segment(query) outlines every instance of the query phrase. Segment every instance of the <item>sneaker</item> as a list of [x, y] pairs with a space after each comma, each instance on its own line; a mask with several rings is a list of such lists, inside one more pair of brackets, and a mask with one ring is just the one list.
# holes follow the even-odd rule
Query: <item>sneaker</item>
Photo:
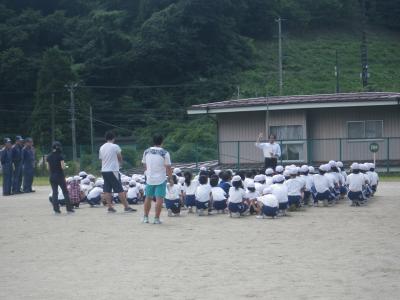
[[128, 213], [132, 212], [136, 212], [137, 210], [130, 207], [128, 207], [124, 209], [124, 212], [130, 212]]
[[168, 209], [168, 217], [172, 217], [173, 215], [172, 210], [170, 209]]
[[260, 215], [256, 216], [256, 219], [264, 219], [265, 218], [264, 215]]
[[149, 218], [146, 216], [144, 216], [142, 222], [143, 223], [148, 224], [149, 222]]
[[158, 218], [154, 218], [153, 224], [162, 224], [161, 220]]
[[117, 212], [113, 207], [109, 207], [108, 209], [108, 213], [116, 213]]
[[57, 214], [61, 214], [61, 212], [58, 208], [58, 210], [54, 210], [54, 212], [57, 216]]
[[73, 209], [71, 209], [66, 211], [68, 212], [66, 213], [70, 214], [75, 213], [75, 210]]
[[199, 216], [203, 216], [204, 214], [204, 210], [202, 209], [201, 209], [197, 210], [198, 217]]

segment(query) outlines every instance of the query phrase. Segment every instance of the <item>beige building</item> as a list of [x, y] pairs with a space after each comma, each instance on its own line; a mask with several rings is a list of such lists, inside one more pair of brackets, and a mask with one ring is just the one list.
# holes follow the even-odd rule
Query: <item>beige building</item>
[[263, 160], [261, 151], [255, 147], [254, 143], [259, 133], [263, 132], [265, 137], [268, 133], [275, 133], [282, 149], [281, 163], [306, 163], [315, 164], [333, 159], [346, 162], [357, 161], [372, 161], [373, 155], [370, 150], [371, 144], [375, 143], [380, 146], [376, 156], [377, 163], [384, 166], [397, 165], [400, 161], [400, 93], [375, 93], [350, 93], [294, 96], [242, 99], [195, 105], [188, 109], [189, 115], [211, 114], [216, 116], [218, 127], [219, 160], [221, 164], [260, 164]]

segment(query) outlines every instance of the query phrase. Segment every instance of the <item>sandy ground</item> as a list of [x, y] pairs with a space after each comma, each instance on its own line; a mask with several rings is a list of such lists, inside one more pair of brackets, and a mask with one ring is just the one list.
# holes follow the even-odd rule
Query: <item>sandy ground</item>
[[75, 215], [53, 216], [47, 198], [49, 188], [41, 187], [35, 194], [4, 198], [0, 198], [0, 299], [217, 299], [400, 299], [400, 183], [382, 183], [377, 195], [368, 207], [353, 208], [344, 203], [331, 208], [310, 208], [303, 212], [293, 213], [291, 217], [275, 220], [258, 220], [253, 217], [230, 219], [226, 216], [197, 217], [192, 215], [175, 218], [164, 218], [164, 225], [140, 224], [142, 205], [136, 214], [107, 214], [105, 209], [84, 207], [78, 210]]

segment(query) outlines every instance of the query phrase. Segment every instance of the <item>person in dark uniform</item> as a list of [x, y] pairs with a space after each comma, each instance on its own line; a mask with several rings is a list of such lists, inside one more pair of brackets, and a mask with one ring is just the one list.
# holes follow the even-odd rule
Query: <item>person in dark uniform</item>
[[35, 166], [35, 150], [34, 152], [33, 142], [32, 138], [26, 138], [25, 142], [25, 146], [22, 151], [23, 174], [23, 191], [24, 193], [28, 193], [35, 192], [32, 188], [34, 174]]
[[12, 164], [12, 144], [11, 139], [5, 137], [4, 141], [5, 145], [1, 152], [1, 161], [3, 176], [3, 196], [8, 196], [12, 194], [12, 175], [13, 171]]
[[22, 157], [23, 141], [24, 141], [21, 136], [16, 136], [15, 144], [12, 148], [12, 159], [14, 170], [13, 170], [12, 191], [13, 194], [19, 194], [23, 191], [21, 191], [22, 177]]
[[53, 209], [56, 214], [61, 214], [60, 207], [58, 200], [58, 187], [60, 187], [64, 196], [67, 212], [72, 213], [74, 212], [74, 210], [70, 200], [65, 178], [64, 171], [65, 166], [64, 162], [64, 158], [62, 154], [62, 148], [61, 143], [55, 141], [52, 146], [52, 153], [48, 155], [46, 159], [49, 171], [49, 180], [51, 185], [52, 191], [52, 199]]

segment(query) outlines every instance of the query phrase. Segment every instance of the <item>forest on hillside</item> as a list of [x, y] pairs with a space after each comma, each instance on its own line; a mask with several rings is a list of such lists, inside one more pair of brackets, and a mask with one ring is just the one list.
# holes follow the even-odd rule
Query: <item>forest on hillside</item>
[[[276, 18], [280, 16], [285, 19], [285, 30], [297, 36], [316, 30], [337, 30], [350, 31], [368, 28], [380, 28], [393, 32], [400, 32], [400, 1], [390, 0], [164, 0], [0, 0], [0, 132], [2, 136], [20, 134], [33, 136], [38, 145], [49, 144], [51, 137], [51, 108], [55, 110], [55, 138], [67, 145], [71, 142], [70, 115], [70, 95], [65, 85], [71, 83], [78, 83], [75, 93], [78, 144], [88, 144], [90, 139], [89, 109], [92, 105], [95, 124], [95, 136], [102, 136], [105, 129], [114, 128], [120, 136], [132, 136], [138, 145], [145, 145], [153, 132], [160, 132], [167, 135], [167, 142], [184, 156], [193, 143], [211, 144], [215, 140], [213, 120], [205, 118], [191, 120], [186, 116], [185, 109], [192, 104], [228, 99], [237, 91], [238, 73], [256, 68], [257, 41], [267, 45], [276, 39]], [[273, 71], [277, 67], [265, 66]]]

